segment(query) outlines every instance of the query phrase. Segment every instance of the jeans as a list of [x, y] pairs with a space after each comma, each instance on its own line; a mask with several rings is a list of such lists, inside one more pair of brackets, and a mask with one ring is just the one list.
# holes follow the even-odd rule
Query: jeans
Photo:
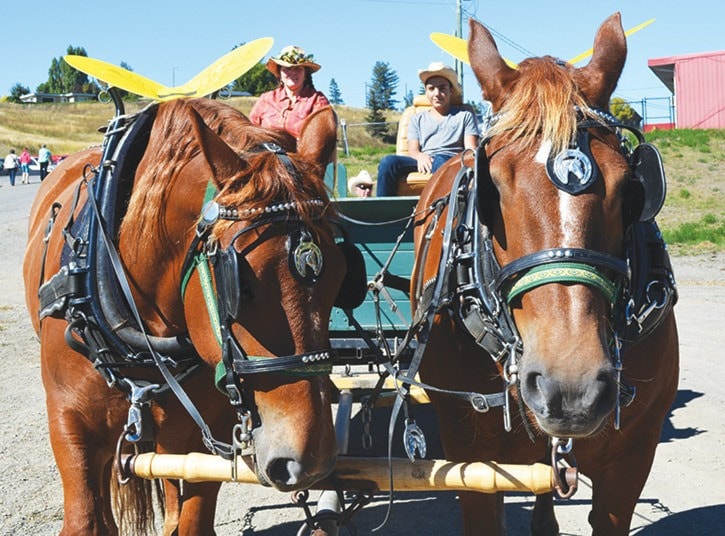
[[7, 170], [10, 182], [10, 185], [13, 186], [15, 185], [15, 180], [17, 172], [17, 168], [13, 168]]
[[[405, 177], [409, 173], [418, 171], [417, 161], [413, 158], [408, 156], [392, 155], [387, 155], [381, 161], [378, 167], [377, 182], [377, 190], [376, 194], [378, 197], [387, 196], [393, 196], [397, 195], [398, 185], [399, 180]], [[432, 165], [432, 172], [434, 172], [450, 159], [450, 155], [434, 155]]]

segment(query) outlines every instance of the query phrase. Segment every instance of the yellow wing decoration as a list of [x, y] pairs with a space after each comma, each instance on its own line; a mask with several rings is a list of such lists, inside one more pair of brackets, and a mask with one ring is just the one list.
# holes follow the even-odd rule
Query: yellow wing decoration
[[[593, 54], [593, 49], [591, 48], [586, 51], [572, 58], [567, 62], [573, 65], [589, 57]], [[626, 31], [624, 36], [628, 37], [633, 34], [654, 22], [656, 20], [653, 18], [649, 20]]]
[[[466, 40], [449, 34], [435, 32], [430, 34], [430, 39], [444, 51], [451, 55], [455, 58], [469, 65], [470, 65]], [[586, 51], [572, 58], [567, 62], [573, 65], [591, 56], [593, 52], [592, 47]], [[626, 31], [624, 36], [628, 37], [633, 34], [651, 24], [655, 19], [653, 18]], [[517, 64], [505, 58], [503, 59], [510, 68], [517, 68]]]
[[158, 99], [158, 94], [168, 88], [159, 83], [118, 66], [99, 60], [83, 56], [71, 55], [67, 55], [63, 58], [69, 65], [82, 72], [115, 87], [152, 99]]
[[[172, 88], [171, 91], [178, 92], [185, 96], [188, 92], [193, 92], [192, 96], [198, 97], [208, 95], [227, 85], [247, 72], [263, 58], [273, 46], [274, 40], [267, 36], [245, 44], [224, 55], [183, 85], [176, 88]], [[160, 95], [162, 99], [170, 96]]]
[[[430, 34], [430, 39], [444, 51], [468, 65], [470, 65], [467, 46], [467, 40], [451, 35], [443, 33], [435, 32]], [[509, 67], [516, 68], [517, 64], [505, 58], [503, 59]]]
[[78, 70], [110, 85], [150, 99], [161, 101], [184, 97], [199, 97], [208, 95], [222, 88], [245, 73], [261, 60], [271, 48], [274, 42], [272, 38], [267, 37], [252, 41], [233, 50], [217, 60], [183, 85], [174, 87], [168, 87], [118, 66], [99, 60], [83, 56], [67, 55], [64, 58], [67, 63]]

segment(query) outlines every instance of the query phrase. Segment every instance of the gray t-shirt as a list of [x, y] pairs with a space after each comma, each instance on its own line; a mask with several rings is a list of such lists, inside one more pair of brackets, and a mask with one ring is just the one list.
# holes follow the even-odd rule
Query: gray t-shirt
[[440, 122], [428, 111], [423, 112], [413, 115], [410, 120], [408, 132], [408, 140], [417, 140], [420, 145], [421, 151], [431, 156], [440, 155], [451, 156], [460, 153], [464, 150], [464, 138], [468, 135], [479, 136], [479, 131], [475, 116], [470, 110], [453, 106], [448, 115]]

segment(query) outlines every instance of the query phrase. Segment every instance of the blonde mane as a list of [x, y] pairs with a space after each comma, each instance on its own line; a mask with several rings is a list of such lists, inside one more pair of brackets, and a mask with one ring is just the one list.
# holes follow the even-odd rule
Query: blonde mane
[[505, 143], [517, 141], [523, 144], [524, 148], [531, 148], [545, 140], [551, 141], [551, 153], [556, 154], [569, 147], [576, 135], [579, 110], [592, 119], [600, 120], [597, 116], [589, 113], [589, 106], [581, 93], [573, 77], [573, 69], [569, 64], [562, 65], [553, 58], [548, 56], [541, 58], [532, 58], [522, 61], [518, 68], [519, 75], [497, 116], [497, 120], [488, 132], [489, 136], [501, 136]]

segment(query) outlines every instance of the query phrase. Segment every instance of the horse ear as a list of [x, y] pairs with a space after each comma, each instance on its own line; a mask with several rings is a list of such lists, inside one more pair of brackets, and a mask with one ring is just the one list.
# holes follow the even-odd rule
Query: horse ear
[[598, 30], [594, 41], [592, 58], [589, 63], [584, 67], [577, 69], [576, 80], [589, 103], [603, 110], [609, 110], [609, 100], [616, 86], [624, 66], [627, 52], [626, 39], [622, 26], [620, 13], [615, 13], [603, 22]]
[[517, 75], [516, 70], [509, 67], [500, 54], [492, 36], [485, 26], [474, 19], [469, 20], [470, 33], [468, 43], [468, 51], [470, 64], [482, 89], [484, 98], [492, 103], [494, 111], [498, 111], [504, 102], [506, 94], [506, 89], [515, 79]]
[[223, 184], [229, 178], [239, 173], [244, 168], [245, 163], [227, 143], [218, 135], [208, 127], [197, 111], [190, 107], [189, 108], [192, 118], [192, 123], [198, 139], [200, 143], [201, 150], [211, 169], [215, 181], [218, 185]]
[[297, 144], [297, 153], [310, 160], [318, 162], [322, 167], [332, 161], [336, 151], [337, 135], [337, 117], [331, 106], [327, 106], [314, 112], [307, 117], [302, 127], [301, 131]]

